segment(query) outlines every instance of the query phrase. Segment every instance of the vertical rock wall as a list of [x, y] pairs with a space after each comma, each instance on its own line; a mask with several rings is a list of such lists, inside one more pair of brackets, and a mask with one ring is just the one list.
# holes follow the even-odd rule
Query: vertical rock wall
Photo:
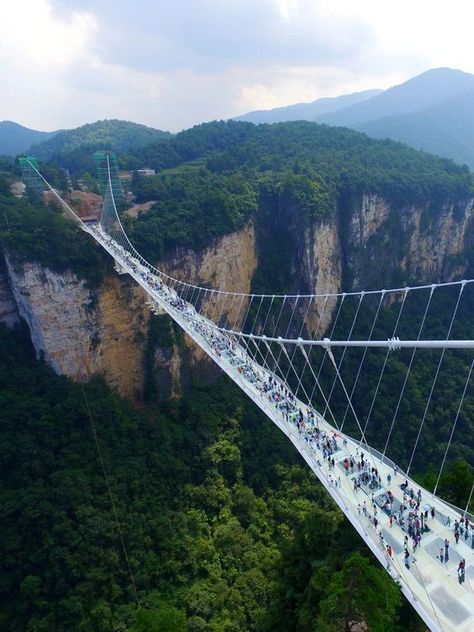
[[107, 278], [101, 287], [92, 291], [71, 272], [56, 273], [35, 263], [28, 263], [18, 266], [7, 257], [7, 264], [10, 287], [20, 314], [29, 327], [32, 341], [38, 356], [42, 356], [58, 374], [64, 374], [77, 380], [85, 380], [96, 374], [102, 374], [110, 385], [123, 395], [129, 397], [138, 397], [141, 393], [143, 378], [143, 368], [142, 357], [145, 344], [149, 314], [144, 304], [143, 290], [133, 284], [114, 277]]
[[[36, 263], [15, 264], [13, 257], [7, 257], [4, 277], [0, 276], [0, 308], [4, 314], [3, 320], [17, 322], [19, 314], [27, 323], [36, 352], [59, 374], [64, 374], [77, 380], [85, 380], [95, 375], [103, 375], [108, 384], [124, 396], [139, 400], [142, 396], [147, 367], [145, 360], [149, 347], [148, 337], [150, 313], [146, 305], [146, 294], [127, 275], [107, 277], [100, 287], [91, 289], [72, 272], [56, 273]], [[218, 240], [211, 246], [199, 254], [189, 250], [179, 252], [162, 265], [172, 274], [211, 287], [224, 287], [230, 291], [242, 290], [247, 293], [257, 264], [256, 259], [253, 225]], [[155, 349], [155, 367], [160, 376], [161, 396], [166, 397], [179, 394], [182, 382], [190, 380], [188, 373], [207, 356], [186, 337], [184, 347], [174, 344], [170, 347]]]
[[[28, 324], [36, 351], [58, 372], [81, 381], [99, 373], [122, 395], [132, 398], [141, 398], [147, 371], [153, 365], [160, 394], [164, 397], [177, 394], [196, 368], [208, 375], [210, 368], [203, 361], [204, 353], [185, 337], [184, 343], [153, 347], [153, 362], [150, 363], [149, 316], [144, 293], [127, 275], [107, 277], [99, 288], [91, 290], [71, 272], [57, 274], [35, 263], [17, 265], [11, 256], [0, 270], [0, 319], [14, 326], [20, 315]], [[336, 208], [331, 216], [304, 223], [280, 219], [280, 239], [287, 234], [291, 246], [284, 263], [291, 268], [292, 289], [309, 293], [331, 293], [393, 285], [400, 278], [426, 282], [458, 278], [465, 273], [470, 262], [473, 239], [474, 200], [434, 209], [427, 207], [407, 207], [395, 209], [377, 195], [365, 195], [350, 209]], [[221, 238], [201, 252], [180, 249], [159, 265], [169, 274], [203, 286], [248, 293], [263, 257], [256, 235], [256, 227], [251, 223], [241, 230]], [[321, 336], [330, 324], [336, 302], [329, 300], [324, 308], [317, 302], [307, 325], [311, 332]], [[230, 301], [223, 310], [234, 320], [239, 308], [245, 313], [245, 305]], [[205, 308], [210, 314], [216, 306], [209, 299]], [[266, 239], [272, 234], [267, 228], [262, 233]]]
[[13, 327], [20, 323], [20, 318], [17, 305], [12, 293], [9, 282], [7, 268], [2, 254], [0, 251], [0, 322], [4, 323], [9, 327]]

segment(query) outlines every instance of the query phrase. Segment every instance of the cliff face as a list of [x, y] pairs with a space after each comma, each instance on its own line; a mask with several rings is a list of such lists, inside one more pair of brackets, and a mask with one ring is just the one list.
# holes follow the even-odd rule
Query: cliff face
[[96, 374], [102, 374], [109, 384], [125, 396], [136, 397], [142, 393], [142, 359], [149, 315], [144, 303], [144, 294], [141, 289], [130, 282], [113, 277], [108, 278], [100, 288], [93, 292], [71, 272], [57, 274], [34, 263], [28, 263], [18, 267], [6, 257], [10, 286], [20, 314], [29, 327], [33, 344], [38, 356], [42, 356], [58, 374], [65, 374], [77, 380], [85, 380]]
[[[162, 267], [167, 274], [176, 278], [199, 286], [210, 287], [230, 292], [250, 292], [252, 280], [258, 264], [257, 255], [255, 229], [254, 223], [250, 223], [241, 230], [216, 240], [214, 244], [200, 253], [187, 249], [178, 249], [169, 259], [162, 262]], [[220, 314], [222, 308], [222, 318], [227, 317], [239, 326], [238, 314], [245, 313], [247, 302], [223, 302], [217, 306], [214, 300], [210, 297], [203, 300], [203, 313], [210, 316], [218, 306]]]
[[11, 291], [6, 265], [3, 257], [0, 252], [0, 322], [4, 322], [9, 328], [19, 324], [20, 318], [17, 305]]
[[[336, 212], [331, 218], [322, 222], [318, 222], [305, 230], [301, 262], [301, 269], [305, 286], [311, 294], [338, 293], [342, 288], [342, 249], [338, 218]], [[312, 320], [307, 323], [310, 332], [319, 338], [328, 327], [332, 319], [334, 310], [337, 302], [335, 298], [327, 301], [315, 301], [315, 310], [311, 311]]]
[[[15, 323], [19, 315], [27, 322], [38, 357], [43, 356], [56, 372], [81, 381], [100, 373], [112, 387], [126, 397], [138, 398], [142, 396], [145, 377], [145, 357], [148, 350], [148, 336], [150, 313], [146, 305], [146, 294], [127, 275], [107, 277], [99, 288], [91, 290], [71, 272], [58, 274], [35, 263], [15, 264], [12, 257], [6, 257], [6, 271], [0, 281], [0, 308], [3, 321]], [[253, 226], [249, 226], [239, 232], [222, 238], [200, 254], [184, 250], [176, 253], [162, 266], [171, 273], [207, 285], [229, 289], [249, 291], [256, 264]], [[177, 344], [161, 348], [158, 344], [154, 350], [155, 367], [164, 396], [180, 393], [182, 382], [187, 380], [189, 371], [205, 355], [185, 339], [185, 351]], [[183, 267], [179, 269], [179, 261], [183, 261]]]
[[[465, 274], [469, 260], [473, 230], [474, 201], [432, 209], [428, 207], [395, 209], [379, 196], [366, 195], [350, 208], [335, 208], [331, 216], [309, 221], [300, 221], [297, 214], [264, 215], [238, 232], [222, 237], [201, 253], [179, 249], [159, 265], [169, 274], [196, 284], [233, 291], [250, 292], [253, 280], [265, 269], [266, 279], [283, 269], [288, 273], [292, 292], [318, 293], [392, 286], [401, 278], [419, 282], [446, 280]], [[146, 379], [152, 379], [162, 397], [179, 393], [197, 366], [209, 379], [213, 370], [203, 361], [203, 354], [187, 338], [182, 345], [173, 337], [165, 344], [159, 341], [150, 342], [150, 318], [143, 291], [127, 276], [111, 276], [97, 289], [92, 291], [72, 273], [57, 274], [34, 263], [16, 266], [10, 256], [5, 270], [0, 269], [0, 319], [14, 324], [20, 314], [28, 324], [35, 348], [57, 372], [82, 380], [96, 374], [103, 374], [107, 382], [126, 397], [141, 398]], [[308, 327], [320, 336], [330, 323], [335, 303], [330, 301]], [[223, 311], [233, 317], [240, 305], [230, 303]], [[208, 300], [205, 308], [210, 313], [215, 306]]]
[[365, 195], [358, 206], [351, 213], [344, 250], [345, 254], [346, 287], [353, 289], [373, 289], [385, 283], [387, 287], [399, 282], [400, 277], [419, 283], [428, 283], [450, 279], [463, 274], [467, 268], [474, 210], [474, 200], [468, 200], [463, 203], [446, 205], [435, 209], [428, 206], [418, 207], [410, 206], [395, 210], [385, 200], [375, 195]]

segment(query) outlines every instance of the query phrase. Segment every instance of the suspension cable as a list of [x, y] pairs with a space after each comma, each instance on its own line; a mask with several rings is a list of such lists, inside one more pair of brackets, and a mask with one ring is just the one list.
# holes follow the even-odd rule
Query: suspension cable
[[[355, 391], [362, 368], [368, 349], [369, 348], [365, 346], [361, 360], [359, 364], [357, 373], [351, 389], [350, 396], [351, 402], [354, 395]], [[371, 326], [368, 338], [369, 342], [372, 338], [372, 336], [379, 313], [386, 293], [382, 292], [378, 303], [377, 308], [374, 319]], [[343, 429], [344, 425], [348, 412], [349, 408], [349, 404], [347, 404], [341, 426], [341, 430]]]
[[[408, 367], [400, 393], [389, 430], [389, 432], [384, 447], [383, 456], [385, 456], [388, 447], [399, 410], [412, 367], [417, 349], [415, 347], [412, 352]], [[431, 289], [418, 333], [417, 340], [421, 339], [420, 338], [431, 303], [435, 288], [434, 285]]]
[[[413, 460], [424, 425], [434, 390], [444, 357], [446, 349], [443, 348], [437, 367], [436, 371], [426, 405], [424, 411], [422, 419], [411, 456], [406, 473], [408, 477]], [[447, 341], [449, 339], [460, 302], [465, 285], [461, 284], [456, 303], [449, 326], [446, 337]]]
[[466, 393], [471, 377], [474, 365], [474, 358], [471, 363], [467, 378], [465, 382], [464, 387], [457, 410], [454, 422], [451, 431], [446, 449], [443, 458], [436, 483], [433, 492], [435, 496], [438, 487], [447, 456], [455, 430], [465, 397]]
[[120, 539], [125, 560], [133, 591], [134, 597], [138, 607], [140, 607], [140, 602], [137, 591], [133, 573], [129, 559], [128, 553], [120, 523], [116, 506], [112, 492], [109, 478], [98, 439], [98, 435], [84, 387], [82, 385], [81, 388], [86, 412], [89, 418], [94, 439], [109, 497], [117, 529]]
[[[388, 360], [390, 349], [387, 349], [384, 360], [382, 368], [380, 372], [378, 380], [367, 417], [364, 427], [364, 432], [366, 431], [369, 423], [378, 394]], [[395, 337], [398, 326], [405, 303], [406, 299], [409, 289], [405, 288], [400, 307], [393, 330], [393, 337]]]

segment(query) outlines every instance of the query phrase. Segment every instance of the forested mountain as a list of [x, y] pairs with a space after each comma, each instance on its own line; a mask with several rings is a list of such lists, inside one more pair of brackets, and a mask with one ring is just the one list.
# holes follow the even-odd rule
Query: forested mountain
[[[252, 631], [313, 632], [314, 628], [336, 630], [341, 622], [332, 605], [335, 595], [344, 600], [339, 581], [354, 571], [358, 576], [348, 601], [353, 618], [362, 617], [374, 632], [420, 631], [424, 628], [406, 605], [384, 570], [371, 562], [364, 547], [278, 430], [225, 380], [211, 388], [193, 387], [182, 400], [167, 409], [151, 408], [142, 414], [113, 395], [100, 381], [82, 387], [56, 375], [36, 362], [24, 331], [9, 333], [0, 323], [0, 439], [2, 462], [0, 545], [2, 567], [0, 628], [12, 632], [41, 631], [226, 632]], [[94, 439], [96, 433], [115, 505], [112, 509]], [[136, 600], [116, 521], [120, 523], [136, 590]]]
[[47, 160], [68, 169], [74, 174], [90, 171], [92, 166], [92, 154], [97, 150], [110, 150], [120, 153], [125, 153], [130, 150], [137, 149], [150, 144], [158, 139], [168, 137], [169, 133], [132, 122], [112, 119], [84, 125], [77, 128], [60, 132], [52, 138], [38, 144], [31, 148], [31, 153], [36, 157]]
[[[441, 68], [428, 71], [392, 88], [370, 95], [370, 91], [349, 96], [368, 95], [356, 103], [344, 105], [344, 97], [333, 99], [321, 99], [311, 104], [302, 104], [253, 113], [236, 118], [257, 123], [296, 120], [297, 118], [337, 126], [349, 127], [366, 133], [376, 138], [389, 138], [404, 142], [413, 147], [453, 159], [474, 169], [474, 107], [474, 75], [447, 68]], [[325, 104], [334, 106], [332, 110], [316, 113], [312, 111], [313, 104], [324, 108]]]
[[474, 171], [474, 90], [470, 91], [437, 104], [414, 112], [390, 116], [354, 125], [354, 129], [364, 132], [375, 138], [383, 138], [387, 137], [404, 142], [418, 149], [423, 149], [432, 153], [448, 157], [459, 163], [468, 165]]
[[252, 122], [256, 124], [261, 123], [272, 123], [303, 120], [314, 120], [316, 117], [348, 107], [377, 95], [381, 93], [381, 90], [373, 89], [337, 97], [327, 98], [321, 98], [309, 103], [302, 103], [265, 110], [253, 111], [236, 117], [232, 120]]
[[256, 210], [264, 188], [282, 187], [287, 206], [304, 199], [306, 217], [328, 216], [340, 197], [356, 198], [369, 190], [396, 204], [422, 203], [435, 197], [440, 203], [453, 197], [468, 198], [472, 193], [472, 177], [468, 170], [449, 161], [416, 151], [394, 141], [377, 141], [350, 130], [300, 122], [258, 126], [230, 121], [201, 125], [151, 146], [127, 158], [122, 164], [134, 167], [141, 159], [161, 173], [154, 177], [137, 179], [131, 184], [138, 201], [159, 200], [149, 212], [130, 222], [129, 228], [148, 257], [155, 259], [163, 255], [165, 246], [183, 245], [201, 247], [213, 237], [240, 228]]
[[0, 156], [14, 156], [20, 153], [27, 152], [32, 145], [49, 139], [59, 133], [58, 131], [50, 132], [46, 132], [30, 129], [12, 121], [0, 121]]
[[[385, 574], [277, 429], [224, 378], [218, 380], [190, 354], [190, 344], [166, 316], [151, 317], [143, 302], [136, 303], [127, 275], [113, 275], [110, 259], [56, 210], [34, 199], [14, 199], [9, 190], [13, 166], [1, 163], [0, 182], [0, 315], [5, 297], [20, 302], [26, 322], [11, 333], [0, 325], [0, 428], [3, 519], [0, 524], [0, 551], [2, 566], [0, 629], [13, 631], [246, 632], [338, 632], [342, 627], [340, 603], [348, 604], [352, 618], [373, 632], [422, 631], [424, 627]], [[371, 139], [354, 131], [301, 122], [258, 126], [236, 121], [205, 124], [118, 156], [123, 167], [149, 166], [159, 171], [156, 177], [134, 178], [130, 185], [138, 200], [155, 202], [137, 215], [128, 210], [123, 219], [139, 251], [168, 270], [185, 265], [206, 285], [214, 285], [229, 272], [226, 260], [236, 251], [237, 275], [247, 267], [245, 292], [335, 291], [466, 277], [474, 271], [473, 178], [468, 169], [397, 143]], [[472, 483], [474, 401], [470, 393], [438, 492], [457, 505], [466, 503]], [[422, 455], [417, 458], [412, 473], [433, 488], [432, 463], [439, 463], [445, 434], [457, 402], [453, 394], [461, 376], [460, 365], [449, 361], [439, 397], [446, 407], [442, 417], [427, 416]], [[414, 363], [408, 408], [403, 410], [403, 430], [392, 450], [405, 463], [429, 381], [424, 363]], [[94, 360], [110, 346], [101, 374], [117, 391], [133, 361], [144, 380], [128, 389], [133, 403], [122, 400], [96, 375]], [[82, 367], [92, 367], [79, 384], [53, 373], [46, 364], [54, 355], [56, 371], [66, 373], [77, 340]], [[141, 608], [137, 606], [95, 440], [95, 432], [106, 469]], [[375, 444], [387, 425], [394, 402], [382, 385], [382, 406], [369, 433]], [[406, 356], [391, 354], [387, 370], [391, 379], [399, 379]], [[472, 304], [459, 313], [462, 332], [472, 332]], [[450, 314], [442, 301], [437, 304], [437, 327], [443, 327]], [[161, 375], [168, 369], [172, 388], [165, 392]], [[364, 381], [356, 404], [362, 404], [370, 386]], [[42, 164], [54, 184], [59, 173]], [[354, 593], [348, 595], [348, 576], [355, 580]], [[383, 317], [393, 320], [395, 305]]]

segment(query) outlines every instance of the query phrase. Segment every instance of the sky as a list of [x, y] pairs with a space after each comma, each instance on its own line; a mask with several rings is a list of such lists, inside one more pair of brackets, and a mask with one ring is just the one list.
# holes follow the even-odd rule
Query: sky
[[474, 3], [470, 0], [396, 0], [173, 0], [0, 0], [0, 120], [13, 120], [28, 127], [44, 130], [70, 128], [107, 117], [131, 120], [174, 132], [205, 121], [228, 118], [246, 112], [374, 88], [389, 88], [433, 67], [450, 67], [474, 73]]

